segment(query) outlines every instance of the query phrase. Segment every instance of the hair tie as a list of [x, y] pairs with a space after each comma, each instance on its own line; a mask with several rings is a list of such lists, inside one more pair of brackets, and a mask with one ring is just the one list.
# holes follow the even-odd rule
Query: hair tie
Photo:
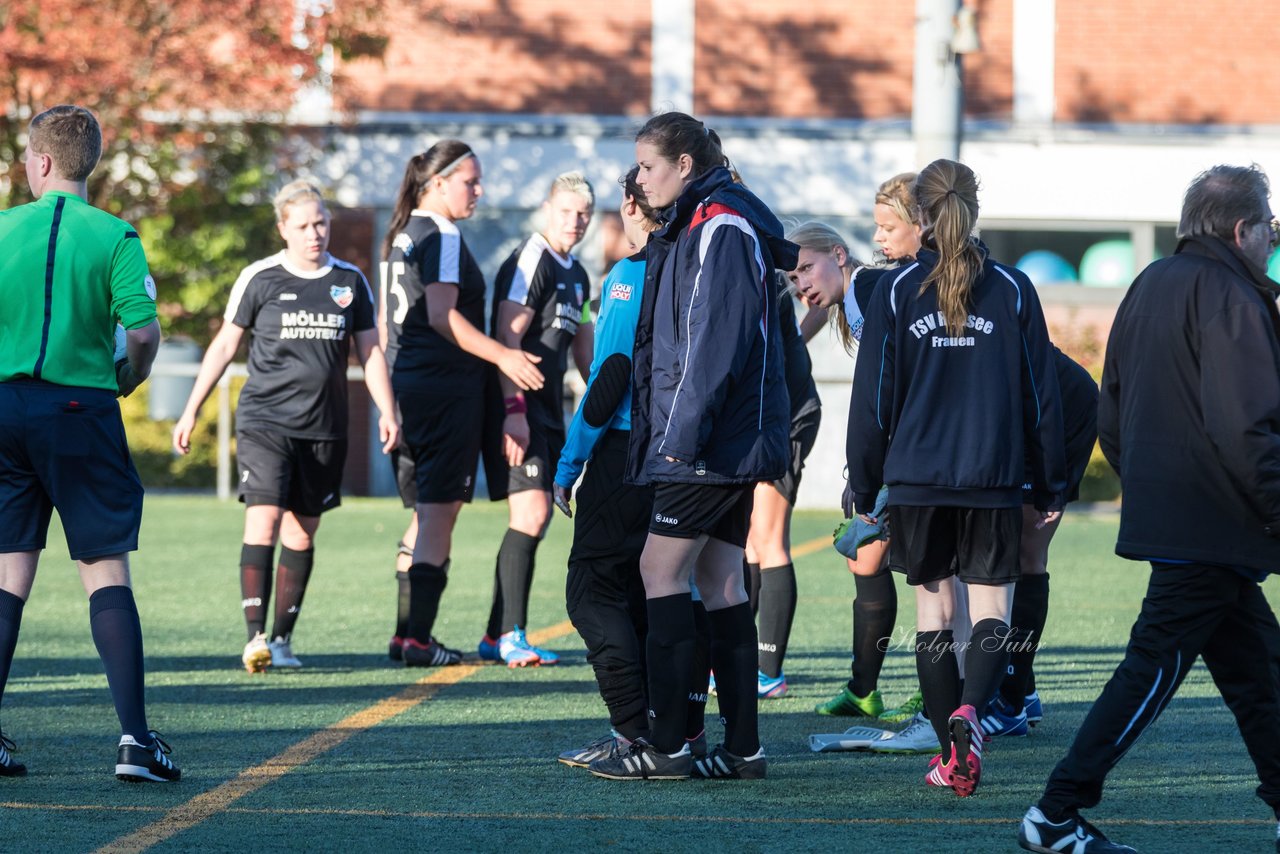
[[958, 195], [957, 191], [953, 188], [947, 190], [944, 195]]

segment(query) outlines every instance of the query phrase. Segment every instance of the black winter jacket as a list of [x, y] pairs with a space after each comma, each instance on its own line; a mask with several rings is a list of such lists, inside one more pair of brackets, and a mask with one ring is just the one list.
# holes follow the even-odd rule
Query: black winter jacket
[[664, 216], [664, 227], [650, 237], [645, 285], [635, 347], [631, 445], [627, 479], [635, 483], [680, 482], [724, 485], [769, 481], [782, 477], [789, 464], [790, 403], [785, 382], [775, 269], [793, 270], [799, 248], [783, 239], [783, 226], [761, 201], [733, 180], [728, 170], [718, 166], [691, 183]]
[[922, 248], [913, 264], [881, 276], [868, 307], [851, 399], [846, 455], [857, 512], [870, 513], [882, 483], [889, 487], [889, 504], [991, 508], [1021, 506], [1024, 473], [1032, 478], [1034, 505], [1041, 510], [1062, 508], [1066, 489], [1063, 425], [1055, 364], [1036, 290], [1022, 272], [985, 259], [981, 276], [971, 289], [969, 319], [961, 335], [953, 337], [945, 327], [932, 285], [921, 293], [921, 284], [938, 261], [938, 253]]
[[1102, 451], [1120, 476], [1123, 496], [1117, 554], [1135, 559], [1182, 560], [1269, 572], [1280, 571], [1280, 375], [1280, 321], [1275, 302], [1275, 285], [1224, 242], [1213, 238], [1183, 239], [1174, 256], [1156, 261], [1139, 274], [1120, 306], [1108, 340], [1099, 404], [1099, 429]]

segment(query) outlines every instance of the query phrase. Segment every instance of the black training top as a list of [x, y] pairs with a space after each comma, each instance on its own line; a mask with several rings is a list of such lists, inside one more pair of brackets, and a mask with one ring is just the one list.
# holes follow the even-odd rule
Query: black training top
[[381, 265], [381, 286], [387, 321], [387, 360], [395, 389], [453, 396], [478, 396], [483, 393], [485, 362], [458, 347], [430, 326], [425, 297], [426, 288], [438, 282], [457, 286], [456, 308], [463, 317], [480, 331], [484, 329], [485, 279], [454, 222], [438, 214], [424, 211], [414, 211], [405, 226], [394, 238], [391, 257]]
[[233, 288], [224, 319], [252, 332], [249, 352], [248, 379], [240, 395], [236, 419], [238, 428], [256, 427], [299, 438], [328, 440], [346, 438], [348, 417], [346, 372], [352, 333], [374, 329], [374, 299], [363, 273], [355, 266], [330, 256], [317, 271], [298, 271], [281, 252], [245, 267]]
[[543, 389], [524, 393], [530, 425], [563, 431], [563, 378], [568, 366], [568, 355], [581, 318], [583, 305], [590, 298], [590, 284], [588, 274], [574, 256], [562, 257], [550, 247], [543, 236], [535, 233], [520, 244], [503, 263], [496, 277], [491, 316], [491, 333], [497, 338], [498, 306], [503, 301], [510, 301], [532, 309], [533, 314], [520, 344], [523, 350], [541, 357], [539, 365], [545, 381]]

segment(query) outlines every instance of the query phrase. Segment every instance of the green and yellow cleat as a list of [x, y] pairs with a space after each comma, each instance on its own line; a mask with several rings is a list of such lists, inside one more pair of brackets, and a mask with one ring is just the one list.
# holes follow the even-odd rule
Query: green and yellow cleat
[[874, 690], [865, 697], [858, 697], [845, 685], [839, 694], [830, 700], [815, 707], [815, 712], [822, 715], [837, 716], [878, 718], [885, 711], [882, 696], [878, 690]]

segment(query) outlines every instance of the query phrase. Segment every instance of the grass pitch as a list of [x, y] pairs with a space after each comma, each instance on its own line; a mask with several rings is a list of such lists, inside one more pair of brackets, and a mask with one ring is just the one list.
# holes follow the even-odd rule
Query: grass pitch
[[[118, 727], [88, 630], [85, 597], [56, 530], [29, 603], [0, 719], [31, 771], [27, 778], [0, 780], [0, 848], [7, 851], [151, 850], [156, 851], [410, 850], [473, 851], [619, 850], [846, 851], [1016, 851], [1016, 825], [1119, 659], [1145, 587], [1146, 568], [1114, 557], [1115, 518], [1068, 513], [1051, 551], [1052, 605], [1037, 677], [1047, 716], [1030, 737], [991, 744], [979, 794], [964, 801], [922, 785], [927, 758], [810, 753], [808, 733], [839, 731], [853, 722], [812, 714], [847, 678], [853, 583], [840, 558], [827, 546], [796, 560], [801, 599], [786, 664], [790, 695], [761, 703], [761, 731], [771, 764], [766, 782], [629, 784], [604, 781], [554, 762], [556, 753], [605, 733], [608, 725], [578, 638], [564, 623], [564, 577], [571, 523], [558, 517], [539, 554], [529, 626], [565, 657], [557, 667], [511, 671], [499, 665], [408, 671], [385, 658], [394, 615], [393, 558], [408, 513], [391, 500], [352, 500], [326, 516], [318, 537], [316, 568], [294, 641], [303, 671], [250, 676], [238, 664], [244, 639], [237, 574], [242, 515], [239, 505], [198, 497], [149, 497], [140, 550], [132, 563], [146, 640], [150, 720], [172, 744], [184, 775], [179, 785], [126, 785], [112, 777]], [[1148, 851], [1263, 851], [1275, 834], [1270, 812], [1253, 794], [1255, 774], [1233, 723], [1201, 664], [1196, 666], [1166, 713], [1116, 769], [1093, 819], [1114, 838]], [[437, 634], [451, 645], [474, 650], [488, 612], [495, 553], [505, 527], [505, 505], [478, 504], [463, 510]], [[881, 686], [892, 705], [914, 690], [914, 659], [901, 648], [889, 654]], [[830, 534], [835, 514], [799, 513], [793, 528], [797, 546]], [[899, 583], [899, 635], [912, 637], [913, 596]], [[718, 736], [713, 699], [707, 714], [712, 741]]]

